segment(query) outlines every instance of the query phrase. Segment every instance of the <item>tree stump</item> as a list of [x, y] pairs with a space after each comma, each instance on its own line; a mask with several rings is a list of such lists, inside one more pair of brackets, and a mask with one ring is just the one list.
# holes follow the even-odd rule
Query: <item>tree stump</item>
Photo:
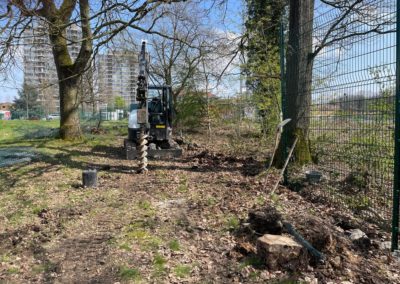
[[267, 267], [272, 270], [279, 270], [283, 268], [294, 271], [303, 266], [307, 264], [307, 254], [305, 250], [302, 246], [289, 236], [281, 235], [274, 235], [266, 234], [261, 237], [257, 239], [257, 253], [261, 259], [263, 259]]

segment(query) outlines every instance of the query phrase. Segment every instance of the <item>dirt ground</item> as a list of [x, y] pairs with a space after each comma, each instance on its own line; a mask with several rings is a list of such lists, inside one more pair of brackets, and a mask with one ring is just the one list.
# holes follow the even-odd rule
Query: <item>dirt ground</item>
[[[380, 230], [376, 226], [359, 221], [349, 213], [339, 211], [311, 198], [309, 194], [299, 194], [280, 186], [274, 195], [269, 194], [277, 175], [266, 177], [261, 173], [263, 168], [262, 157], [235, 155], [219, 149], [217, 144], [207, 144], [204, 137], [193, 135], [189, 140], [196, 143], [184, 144], [184, 157], [166, 161], [150, 161], [148, 175], [135, 174], [136, 162], [124, 160], [122, 136], [109, 145], [86, 142], [63, 145], [36, 141], [33, 146], [39, 154], [28, 164], [22, 164], [0, 169], [0, 283], [250, 283], [400, 283], [399, 262], [380, 246], [389, 239], [389, 234]], [[324, 264], [317, 263], [310, 257], [299, 267], [270, 271], [255, 253], [255, 239], [260, 235], [249, 227], [247, 217], [251, 210], [262, 210], [267, 207], [277, 209], [291, 225], [327, 257]], [[95, 190], [80, 187], [82, 170], [89, 167], [99, 170], [99, 186]], [[361, 228], [371, 240], [368, 244], [353, 244], [344, 232], [351, 228]]]

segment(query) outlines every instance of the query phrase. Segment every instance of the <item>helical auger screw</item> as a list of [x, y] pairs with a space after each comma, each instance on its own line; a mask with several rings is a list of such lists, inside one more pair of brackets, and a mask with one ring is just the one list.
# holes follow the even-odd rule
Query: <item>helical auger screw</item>
[[147, 141], [148, 135], [146, 134], [145, 133], [143, 129], [140, 131], [139, 143], [137, 147], [139, 159], [139, 168], [138, 173], [147, 173], [148, 171], [147, 167], [148, 163], [147, 156], [147, 148], [148, 150]]

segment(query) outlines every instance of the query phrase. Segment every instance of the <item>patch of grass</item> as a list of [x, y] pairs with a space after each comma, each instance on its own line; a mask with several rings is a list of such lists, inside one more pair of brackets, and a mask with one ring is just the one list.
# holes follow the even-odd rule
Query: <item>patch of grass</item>
[[272, 193], [271, 195], [270, 193], [270, 198], [273, 203], [275, 204], [279, 202], [279, 195], [275, 194], [277, 193]]
[[256, 199], [255, 203], [260, 206], [261, 206], [265, 205], [266, 201], [266, 198], [263, 196], [258, 196]]
[[130, 244], [124, 243], [123, 243], [119, 245], [119, 248], [127, 251], [131, 251], [133, 249], [128, 245]]
[[146, 200], [141, 200], [140, 202], [139, 200], [138, 207], [141, 209], [147, 211], [153, 209], [150, 202]]
[[171, 241], [170, 241], [168, 245], [171, 250], [174, 251], [179, 251], [180, 249], [180, 245], [178, 240], [173, 240]]
[[167, 262], [167, 260], [161, 255], [157, 253], [154, 257], [153, 262], [154, 267], [156, 276], [159, 276], [165, 273], [166, 271], [165, 265]]
[[282, 211], [283, 209], [283, 207], [280, 201], [280, 198], [278, 194], [274, 193], [273, 193], [269, 195], [269, 197], [272, 202], [275, 206], [275, 207], [278, 211]]
[[7, 263], [11, 261], [10, 255], [8, 254], [3, 254], [1, 255], [0, 256], [0, 262]]
[[146, 250], [156, 250], [160, 247], [161, 243], [162, 243], [160, 239], [155, 237], [153, 237], [151, 238], [143, 244], [143, 248]]
[[0, 128], [2, 132], [0, 139], [0, 143], [5, 142], [19, 142], [23, 139], [29, 139], [47, 137], [54, 137], [54, 133], [50, 131], [53, 128], [58, 128], [59, 124], [59, 121], [42, 121], [18, 120], [14, 120], [4, 121], [0, 120]]
[[113, 246], [117, 245], [117, 240], [113, 237], [110, 238], [110, 239], [106, 241], [107, 244]]
[[190, 275], [190, 274], [192, 270], [191, 266], [185, 265], [178, 265], [174, 268], [174, 272], [176, 276], [180, 278], [184, 278]]
[[137, 206], [140, 211], [139, 213], [146, 216], [153, 216], [156, 214], [156, 210], [155, 209], [152, 205], [150, 201], [146, 200], [140, 200], [137, 204]]
[[206, 202], [208, 206], [212, 206], [216, 205], [218, 201], [217, 200], [217, 199], [211, 196], [212, 197], [208, 197], [206, 201]]
[[131, 229], [126, 233], [126, 237], [129, 239], [139, 240], [143, 240], [147, 239], [151, 237], [149, 233], [147, 231], [139, 229]]
[[11, 224], [16, 225], [20, 224], [22, 221], [24, 217], [24, 213], [21, 211], [16, 211], [18, 212], [14, 212], [9, 215], [8, 214], [8, 218]]
[[133, 280], [137, 281], [141, 279], [140, 271], [134, 268], [131, 268], [124, 266], [119, 269], [119, 275], [122, 280]]
[[7, 274], [18, 274], [20, 272], [19, 268], [13, 267], [7, 269]]
[[257, 256], [251, 256], [244, 259], [244, 261], [240, 263], [239, 268], [242, 269], [248, 266], [252, 266], [256, 268], [258, 268], [262, 267], [264, 263], [262, 259]]
[[133, 222], [128, 225], [129, 230], [133, 230], [142, 228], [143, 229], [147, 229], [145, 228], [151, 229], [155, 227], [156, 223], [153, 219], [147, 218], [149, 219], [142, 220], [138, 220]]
[[240, 224], [240, 220], [235, 216], [230, 216], [232, 217], [228, 217], [226, 221], [226, 226], [228, 230], [235, 230], [239, 228]]
[[187, 178], [186, 176], [181, 176], [180, 179], [179, 184], [177, 190], [177, 191], [182, 192], [186, 192], [188, 191], [188, 187]]
[[46, 209], [46, 206], [41, 206], [35, 205], [37, 206], [33, 206], [32, 209], [32, 214], [37, 215], [45, 209]]
[[159, 238], [153, 236], [148, 232], [142, 229], [140, 229], [130, 228], [125, 234], [122, 239], [123, 243], [129, 243], [133, 241], [134, 241], [140, 246], [142, 250], [153, 250], [153, 251], [158, 249], [162, 242]]

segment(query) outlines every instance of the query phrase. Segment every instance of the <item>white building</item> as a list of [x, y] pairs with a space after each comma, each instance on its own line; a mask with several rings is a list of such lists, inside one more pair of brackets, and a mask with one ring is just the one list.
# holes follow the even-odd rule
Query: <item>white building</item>
[[126, 106], [129, 106], [131, 103], [136, 101], [136, 94], [138, 70], [138, 57], [137, 53], [129, 51], [110, 51], [106, 54], [97, 55], [96, 71], [99, 96], [104, 99], [104, 103], [112, 104], [117, 96], [122, 97], [125, 101]]
[[[35, 22], [33, 25], [25, 30], [23, 35], [24, 41], [23, 54], [24, 70], [24, 83], [36, 89], [39, 95], [38, 99], [41, 103], [46, 113], [50, 113], [59, 112], [59, 93], [57, 73], [55, 65], [51, 46], [47, 30], [45, 26]], [[73, 60], [77, 57], [80, 49], [81, 32], [78, 26], [73, 25], [67, 29], [67, 38], [69, 41], [69, 48], [70, 54]]]
[[[124, 98], [127, 107], [136, 100], [136, 95], [138, 68], [138, 56], [135, 52], [118, 50], [114, 51], [109, 50], [106, 54], [99, 54], [96, 59], [96, 72], [91, 68], [82, 76], [81, 93], [83, 105], [86, 111], [94, 111], [98, 110], [98, 103], [112, 105], [116, 96], [120, 96]], [[47, 114], [59, 112], [59, 91], [57, 74], [50, 42], [46, 27], [35, 22], [32, 26], [24, 31], [24, 54], [23, 58], [24, 66], [24, 83], [36, 89], [39, 95], [38, 98]], [[80, 48], [81, 30], [77, 25], [71, 25], [67, 30], [67, 36], [69, 52], [74, 61], [78, 55]]]

